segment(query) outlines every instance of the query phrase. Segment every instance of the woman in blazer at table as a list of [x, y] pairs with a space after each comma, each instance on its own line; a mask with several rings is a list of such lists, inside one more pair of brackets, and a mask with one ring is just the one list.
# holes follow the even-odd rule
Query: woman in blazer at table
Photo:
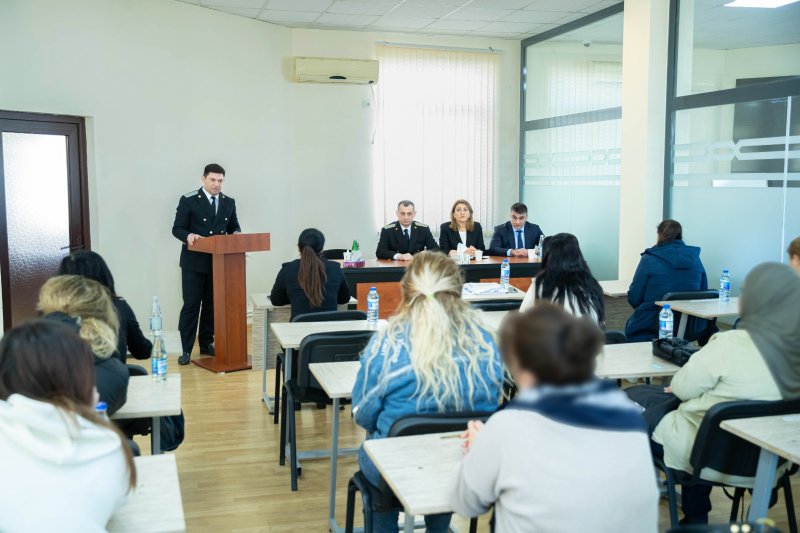
[[298, 239], [298, 247], [300, 258], [284, 264], [278, 274], [270, 294], [272, 304], [278, 306], [291, 304], [291, 318], [308, 313], [337, 310], [337, 304], [347, 304], [350, 299], [350, 292], [339, 263], [321, 257], [325, 242], [323, 233], [313, 227], [302, 231]]
[[7, 332], [0, 344], [0, 470], [4, 479], [0, 486], [0, 531], [9, 533], [34, 531], [85, 532], [105, 532], [108, 521], [124, 502], [129, 489], [135, 486], [136, 475], [130, 449], [121, 434], [106, 420], [99, 417], [94, 410], [97, 399], [92, 351], [71, 326], [50, 320], [39, 319], [24, 323]]
[[468, 254], [474, 254], [476, 250], [485, 251], [485, 246], [483, 238], [483, 231], [481, 225], [473, 220], [473, 208], [466, 200], [458, 199], [451, 208], [450, 221], [441, 224], [440, 229], [439, 246], [442, 251], [452, 256], [456, 255], [458, 244], [465, 244]]
[[[386, 438], [394, 422], [405, 415], [429, 413], [452, 413], [461, 411], [484, 412], [496, 410], [500, 397], [503, 372], [499, 353], [492, 334], [482, 322], [480, 314], [461, 298], [463, 282], [458, 265], [441, 253], [424, 251], [414, 256], [401, 281], [402, 300], [396, 314], [390, 318], [387, 326], [379, 330], [364, 350], [353, 391], [353, 415], [356, 423], [367, 431], [367, 439]], [[372, 512], [372, 525], [375, 532], [397, 531], [398, 511]], [[359, 451], [359, 469], [374, 486], [379, 484], [381, 475], [362, 447]], [[450, 514], [425, 516], [427, 532], [444, 533], [449, 529]]]
[[[459, 467], [450, 494], [452, 508], [462, 516], [479, 516], [494, 506], [495, 531], [508, 532], [579, 532], [656, 533], [658, 524], [658, 495], [645, 425], [638, 408], [614, 383], [594, 378], [595, 359], [603, 344], [603, 334], [590, 320], [573, 318], [552, 303], [542, 303], [526, 313], [512, 313], [504, 322], [500, 336], [504, 359], [519, 388], [519, 392], [504, 409], [491, 416], [486, 424], [472, 420], [463, 435], [466, 454]], [[602, 495], [598, 494], [597, 480], [603, 483]]]

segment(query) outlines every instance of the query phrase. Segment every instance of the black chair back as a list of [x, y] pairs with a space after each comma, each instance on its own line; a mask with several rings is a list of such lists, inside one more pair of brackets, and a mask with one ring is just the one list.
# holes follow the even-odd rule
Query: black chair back
[[665, 533], [725, 533], [748, 531], [751, 533], [780, 533], [780, 530], [766, 524], [760, 524], [748, 523], [749, 529], [743, 524], [738, 524], [738, 529], [732, 524], [727, 523], [725, 524], [686, 524], [671, 528]]
[[316, 379], [309, 370], [309, 364], [351, 361], [358, 361], [361, 353], [376, 331], [370, 330], [364, 331], [350, 331], [313, 334], [304, 338], [298, 350], [298, 364], [296, 377], [292, 379], [297, 389], [298, 394], [294, 397], [294, 401], [327, 401], [327, 397]]
[[350, 310], [346, 311], [327, 311], [301, 314], [294, 317], [290, 322], [323, 322], [334, 321], [357, 320], [367, 320], [367, 315], [364, 311]]
[[699, 428], [689, 461], [694, 471], [693, 478], [697, 483], [702, 469], [707, 467], [726, 474], [748, 477], [755, 476], [760, 449], [757, 445], [752, 444], [719, 427], [722, 421], [745, 418], [782, 415], [800, 413], [800, 399], [789, 401], [743, 401], [725, 402], [717, 404], [707, 411]]
[[624, 332], [617, 330], [609, 330], [604, 332], [606, 345], [618, 344], [622, 344], [627, 342], [627, 338]]
[[[717, 331], [716, 324], [716, 318], [711, 320], [702, 319], [689, 315], [684, 339], [691, 341], [697, 340], [701, 346], [706, 344], [713, 333]], [[678, 291], [665, 294], [660, 300], [664, 301], [689, 300], [719, 299], [719, 294], [717, 290], [700, 290], [698, 291]], [[677, 336], [681, 315], [679, 312], [673, 312], [674, 318], [674, 329], [673, 333]]]
[[388, 437], [412, 436], [465, 430], [469, 421], [478, 420], [486, 422], [493, 412], [460, 412], [458, 413], [439, 413], [407, 415], [396, 420], [389, 430]]
[[321, 256], [326, 259], [335, 260], [344, 260], [344, 255], [345, 249], [327, 249], [322, 251]]
[[521, 307], [522, 300], [486, 300], [484, 301], [474, 301], [469, 303], [475, 308], [484, 311], [512, 311], [517, 310]]

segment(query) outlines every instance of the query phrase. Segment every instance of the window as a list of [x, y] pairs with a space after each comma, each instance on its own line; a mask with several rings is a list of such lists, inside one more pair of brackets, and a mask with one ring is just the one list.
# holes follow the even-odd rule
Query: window
[[499, 57], [494, 53], [452, 51], [433, 49], [379, 46], [377, 52], [380, 68], [376, 138], [375, 181], [376, 228], [395, 219], [396, 204], [403, 199], [414, 201], [417, 211], [417, 220], [429, 224], [435, 231], [440, 223], [449, 220], [450, 208], [456, 199], [464, 198], [473, 205], [475, 219], [485, 228], [491, 228], [495, 166], [496, 99]]

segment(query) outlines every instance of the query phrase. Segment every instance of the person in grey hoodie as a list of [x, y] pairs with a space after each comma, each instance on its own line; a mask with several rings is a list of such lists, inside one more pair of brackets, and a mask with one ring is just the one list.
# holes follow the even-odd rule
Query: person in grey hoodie
[[[655, 301], [659, 300], [668, 292], [706, 290], [708, 286], [706, 273], [700, 258], [700, 248], [686, 245], [683, 240], [682, 228], [679, 222], [668, 219], [661, 222], [658, 227], [658, 240], [655, 246], [647, 249], [641, 254], [641, 258], [628, 292], [628, 301], [635, 310], [626, 323], [625, 332], [628, 342], [648, 341], [658, 337], [658, 316], [661, 308], [655, 305]], [[705, 330], [705, 321], [698, 320], [694, 331], [686, 333], [686, 339], [695, 340], [699, 331]]]

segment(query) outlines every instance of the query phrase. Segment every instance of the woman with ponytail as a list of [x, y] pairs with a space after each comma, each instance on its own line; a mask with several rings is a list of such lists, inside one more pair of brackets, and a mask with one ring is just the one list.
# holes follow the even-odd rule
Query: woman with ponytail
[[[356, 423], [367, 430], [368, 439], [385, 438], [396, 419], [414, 413], [492, 412], [498, 407], [503, 376], [499, 353], [493, 336], [481, 322], [480, 313], [461, 299], [463, 280], [457, 265], [447, 256], [438, 252], [421, 252], [414, 257], [401, 281], [402, 301], [398, 310], [386, 327], [379, 331], [364, 350], [353, 392], [353, 412]], [[373, 531], [397, 531], [398, 512], [373, 513]], [[378, 486], [381, 476], [361, 447], [359, 454], [360, 469], [370, 482]], [[447, 532], [451, 514], [425, 516], [427, 532]]]
[[[550, 302], [539, 302], [530, 312], [509, 314], [501, 329], [501, 343], [505, 361], [520, 391], [503, 410], [493, 415], [485, 425], [473, 420], [463, 435], [465, 456], [459, 468], [450, 496], [452, 508], [462, 516], [479, 516], [494, 505], [494, 531], [610, 531], [622, 533], [657, 532], [659, 493], [654, 477], [646, 427], [639, 408], [612, 383], [594, 378], [595, 360], [604, 342], [603, 334], [589, 317], [576, 318]], [[598, 492], [598, 480], [602, 480], [602, 496]]]
[[77, 324], [79, 334], [89, 345], [95, 357], [95, 365], [96, 385], [100, 395], [100, 400], [107, 403], [109, 417], [125, 404], [129, 379], [128, 367], [116, 355], [119, 324], [116, 311], [107, 288], [96, 281], [77, 275], [61, 275], [49, 279], [41, 288], [37, 308], [46, 318]]
[[291, 318], [301, 314], [337, 310], [337, 304], [349, 303], [350, 293], [340, 266], [337, 262], [324, 259], [320, 255], [324, 247], [325, 239], [323, 233], [313, 227], [302, 231], [298, 239], [298, 248], [301, 258], [284, 264], [278, 274], [270, 295], [272, 304], [278, 306], [291, 304]]

